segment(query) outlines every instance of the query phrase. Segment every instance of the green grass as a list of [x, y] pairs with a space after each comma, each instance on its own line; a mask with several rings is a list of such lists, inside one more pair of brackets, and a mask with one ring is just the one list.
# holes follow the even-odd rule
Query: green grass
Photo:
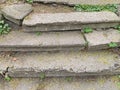
[[89, 27], [87, 27], [83, 29], [84, 34], [85, 33], [89, 33], [93, 32], [93, 29]]
[[118, 47], [118, 44], [114, 42], [112, 42], [107, 45], [111, 48]]
[[11, 77], [7, 76], [5, 78], [6, 81], [11, 81]]
[[38, 36], [42, 34], [41, 32], [36, 32], [37, 37]]
[[109, 11], [117, 13], [115, 12], [117, 12], [118, 4], [109, 4], [105, 5], [75, 5], [74, 8], [76, 11], [83, 11], [88, 12], [101, 11]]
[[71, 77], [66, 77], [65, 80], [69, 82], [70, 82], [74, 79]]
[[43, 80], [44, 80], [46, 76], [45, 77], [45, 73], [40, 73], [40, 79]]
[[1, 20], [0, 23], [0, 35], [4, 34], [8, 34], [9, 33], [11, 28], [10, 28], [8, 24], [6, 24], [4, 20]]
[[27, 3], [32, 4], [33, 2], [33, 0], [26, 0]]
[[120, 32], [120, 25], [117, 25], [113, 28], [119, 30]]

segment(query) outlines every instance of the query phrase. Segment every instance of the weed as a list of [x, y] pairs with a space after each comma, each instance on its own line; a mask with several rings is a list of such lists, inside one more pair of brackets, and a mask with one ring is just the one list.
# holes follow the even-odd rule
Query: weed
[[43, 80], [45, 79], [45, 73], [40, 73], [40, 79]]
[[10, 78], [7, 74], [7, 76], [5, 76], [5, 80], [7, 81], [11, 81], [11, 76]]
[[107, 45], [111, 48], [117, 47], [119, 45], [117, 43], [113, 42], [112, 42]]
[[0, 35], [4, 34], [8, 34], [9, 33], [11, 28], [10, 29], [9, 25], [4, 22], [4, 20], [1, 20], [0, 23]]
[[33, 0], [26, 0], [27, 3], [32, 4], [33, 2]]
[[93, 29], [91, 28], [87, 27], [83, 29], [84, 34], [85, 33], [89, 33], [93, 32]]
[[119, 31], [120, 31], [120, 25], [117, 25], [113, 28], [116, 29]]
[[41, 35], [41, 32], [36, 32], [37, 37], [38, 36]]
[[65, 80], [69, 82], [73, 80], [73, 78], [71, 77], [66, 77]]
[[84, 11], [88, 12], [101, 11], [109, 11], [117, 13], [115, 12], [117, 12], [118, 4], [109, 4], [105, 5], [75, 5], [74, 8], [76, 11]]

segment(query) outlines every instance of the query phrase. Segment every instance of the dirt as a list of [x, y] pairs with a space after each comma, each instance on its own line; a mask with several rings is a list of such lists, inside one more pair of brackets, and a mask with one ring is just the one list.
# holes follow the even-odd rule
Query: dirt
[[62, 13], [75, 12], [74, 8], [66, 5], [50, 4], [38, 4], [37, 3], [33, 4], [34, 11], [33, 9], [34, 13]]

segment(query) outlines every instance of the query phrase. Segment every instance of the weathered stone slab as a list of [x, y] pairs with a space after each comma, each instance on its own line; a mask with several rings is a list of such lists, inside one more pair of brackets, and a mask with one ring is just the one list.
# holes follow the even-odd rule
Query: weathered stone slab
[[76, 4], [96, 4], [94, 5], [103, 4], [120, 4], [120, 1], [118, 0], [86, 0], [88, 1], [84, 0], [34, 0], [32, 1], [38, 2], [51, 3], [56, 2], [54, 3], [58, 3], [71, 4], [69, 5], [73, 4], [71, 5]]
[[4, 35], [0, 36], [0, 51], [47, 51], [64, 50], [83, 50], [85, 47], [85, 41], [83, 37], [83, 36], [80, 31], [72, 32], [60, 32], [46, 33], [42, 33], [39, 35], [36, 34], [38, 33], [26, 33], [19, 31], [11, 31], [8, 35]]
[[118, 12], [117, 12], [120, 18], [120, 4], [118, 7]]
[[119, 55], [114, 53], [107, 50], [105, 51], [90, 51], [88, 52], [84, 51], [80, 51], [62, 52], [23, 52], [21, 53], [19, 52], [8, 57], [2, 56], [1, 55], [0, 62], [0, 70], [2, 66], [3, 67], [9, 67], [8, 72], [8, 74], [12, 77], [40, 77], [41, 72], [42, 73], [45, 73], [45, 76], [47, 77], [51, 77], [70, 76], [80, 76], [99, 75], [111, 75], [120, 74], [120, 57]]
[[59, 13], [45, 14], [35, 13], [30, 15], [24, 19], [23, 23], [23, 27], [24, 31], [30, 31], [28, 32], [33, 31], [31, 32], [38, 31], [52, 31], [69, 30], [78, 30], [85, 27], [98, 28], [104, 28], [113, 27], [118, 24], [120, 23], [120, 19], [115, 13], [106, 11], [101, 11], [103, 12], [79, 12], [63, 13]]
[[108, 44], [112, 42], [114, 42], [118, 44], [119, 47], [120, 45], [120, 34], [118, 30], [112, 29], [107, 29], [109, 30], [99, 31], [101, 30], [97, 31], [93, 31], [92, 33], [85, 34], [86, 39], [88, 42], [88, 47], [89, 45], [88, 49], [94, 50], [105, 49], [110, 48]]
[[7, 0], [0, 0], [0, 3], [3, 3]]
[[21, 25], [22, 21], [25, 17], [26, 16], [33, 10], [31, 5], [27, 4], [13, 4], [15, 5], [11, 5], [3, 7], [2, 12], [5, 18], [19, 25]]
[[68, 90], [66, 89], [71, 90], [119, 90], [119, 80], [118, 76], [104, 77], [105, 76], [101, 77], [74, 77], [69, 79], [71, 80], [66, 80], [70, 78], [47, 78], [44, 80], [43, 81], [38, 78], [14, 78], [9, 82], [2, 80], [0, 80], [1, 81], [0, 84], [0, 88], [1, 86], [0, 90]]

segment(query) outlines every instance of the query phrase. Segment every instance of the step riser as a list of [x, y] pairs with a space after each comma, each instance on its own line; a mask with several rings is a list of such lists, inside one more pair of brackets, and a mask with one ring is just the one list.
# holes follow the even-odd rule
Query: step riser
[[66, 24], [62, 25], [64, 24], [55, 25], [57, 24], [51, 25], [46, 25], [32, 26], [23, 26], [23, 31], [28, 32], [35, 32], [39, 31], [44, 32], [49, 31], [47, 32], [57, 31], [61, 32], [59, 31], [73, 31], [80, 30], [84, 28], [89, 27], [94, 29], [107, 28], [111, 28], [112, 26], [112, 28], [119, 24], [117, 21], [116, 23], [114, 22], [103, 23], [105, 22], [101, 23], [89, 24], [82, 24], [84, 25], [80, 24], [68, 24], [70, 25]]
[[111, 1], [103, 0], [105, 1], [101, 0], [96, 0], [98, 1], [94, 0], [86, 0], [88, 1], [82, 0], [33, 0], [34, 2], [38, 2], [51, 3], [59, 3], [72, 5], [79, 4], [90, 4], [94, 5], [103, 4], [101, 5], [106, 4], [113, 4], [114, 3], [115, 4], [119, 4], [120, 2], [119, 0], [109, 0]]
[[78, 73], [74, 73], [70, 72], [72, 73], [65, 71], [51, 71], [53, 72], [49, 71], [42, 72], [36, 71], [38, 72], [32, 71], [13, 71], [15, 70], [8, 72], [8, 75], [11, 77], [16, 78], [20, 77], [18, 78], [25, 78], [23, 77], [28, 78], [39, 78], [41, 74], [43, 74], [47, 77], [67, 77], [82, 76], [96, 76], [111, 75], [119, 75], [120, 74], [119, 70], [118, 72], [116, 71], [117, 72], [113, 71], [115, 72], [107, 71], [108, 70], [101, 72], [90, 72]]
[[52, 47], [54, 48], [48, 47], [43, 48], [45, 47], [3, 47], [5, 48], [0, 47], [0, 51], [42, 51], [40, 52], [44, 51], [46, 52], [49, 51], [66, 51], [79, 50], [83, 50], [86, 48], [82, 46], [73, 46], [69, 47], [71, 46], [65, 47], [61, 47], [63, 46], [59, 47]]
[[55, 78], [46, 78], [42, 80], [39, 78], [12, 78], [12, 80], [8, 82], [2, 79], [0, 79], [1, 83], [0, 81], [0, 86], [1, 86], [0, 90], [119, 90], [119, 80], [118, 76], [99, 76], [97, 77], [71, 77]]

